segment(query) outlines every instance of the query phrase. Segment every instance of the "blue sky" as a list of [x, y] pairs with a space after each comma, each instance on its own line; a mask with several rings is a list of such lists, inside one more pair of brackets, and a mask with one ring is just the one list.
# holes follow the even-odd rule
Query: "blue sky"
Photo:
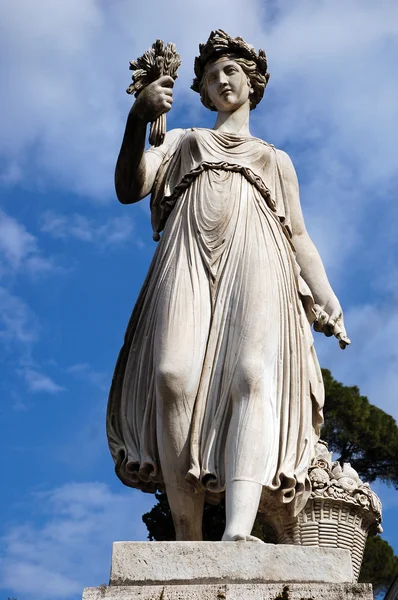
[[[0, 22], [1, 77], [0, 114], [0, 393], [2, 477], [0, 586], [3, 597], [17, 596], [19, 600], [78, 600], [84, 586], [98, 585], [108, 580], [111, 544], [116, 539], [145, 539], [146, 531], [140, 516], [153, 505], [153, 497], [126, 489], [116, 478], [106, 444], [104, 421], [108, 387], [127, 321], [155, 247], [151, 236], [148, 201], [130, 207], [118, 204], [113, 188], [113, 171], [131, 99], [124, 91], [131, 80], [127, 62], [141, 54], [158, 37], [175, 42], [183, 60], [175, 90], [175, 103], [168, 117], [168, 126], [211, 126], [214, 117], [202, 107], [196, 94], [189, 90], [198, 43], [206, 40], [211, 29], [221, 28], [267, 50], [271, 79], [263, 102], [252, 115], [252, 133], [289, 152], [297, 168], [307, 226], [322, 255], [331, 280], [343, 306], [352, 346], [343, 353], [335, 340], [315, 336], [320, 363], [346, 384], [358, 385], [371, 401], [397, 418], [398, 361], [397, 172], [398, 106], [398, 4], [391, 1], [257, 0], [150, 1], [120, 0], [15, 0], [4, 5]], [[398, 530], [395, 517], [398, 493], [377, 484], [385, 508], [384, 537], [398, 550]]]

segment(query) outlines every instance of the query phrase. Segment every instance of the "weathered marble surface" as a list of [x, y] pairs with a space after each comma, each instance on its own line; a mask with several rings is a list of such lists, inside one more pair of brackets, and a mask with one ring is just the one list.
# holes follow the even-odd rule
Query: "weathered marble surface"
[[304, 584], [280, 584], [195, 585], [161, 586], [127, 586], [123, 587], [115, 586], [109, 587], [103, 586], [95, 588], [85, 588], [83, 595], [83, 600], [327, 600], [373, 600], [372, 586], [368, 584], [320, 584], [316, 583]]
[[214, 127], [169, 130], [162, 145], [144, 152], [147, 126], [171, 109], [173, 77], [163, 76], [143, 88], [129, 113], [115, 175], [117, 197], [124, 204], [134, 203], [151, 193], [151, 217], [155, 240], [161, 239], [130, 320], [117, 364], [109, 397], [107, 424], [109, 444], [121, 482], [151, 493], [165, 486], [178, 540], [201, 540], [204, 496], [226, 495], [226, 528], [222, 540], [249, 540], [263, 490], [273, 491], [296, 515], [309, 497], [308, 470], [320, 432], [324, 394], [322, 378], [313, 343], [311, 327], [337, 337], [342, 348], [348, 344], [341, 306], [328, 280], [323, 264], [308, 234], [302, 214], [296, 173], [287, 153], [250, 134], [249, 113], [260, 102], [269, 78], [265, 53], [219, 29], [211, 33], [195, 61], [194, 90], [199, 92], [204, 105], [218, 113]]
[[347, 550], [311, 547], [238, 542], [115, 542], [113, 546], [110, 584], [118, 586], [129, 585], [152, 585], [157, 584], [172, 585], [231, 583], [297, 582], [342, 583], [354, 581], [350, 556]]

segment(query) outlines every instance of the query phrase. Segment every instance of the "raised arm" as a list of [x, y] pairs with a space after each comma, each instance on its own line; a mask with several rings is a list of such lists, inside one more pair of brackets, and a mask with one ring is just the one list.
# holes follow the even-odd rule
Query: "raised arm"
[[345, 330], [342, 310], [339, 302], [330, 284], [320, 256], [306, 229], [300, 202], [298, 181], [294, 167], [288, 155], [282, 151], [278, 151], [279, 163], [282, 169], [284, 182], [289, 200], [290, 213], [292, 232], [292, 242], [296, 251], [296, 258], [301, 270], [301, 274], [312, 292], [315, 301], [318, 314], [317, 320], [314, 325], [315, 329], [329, 335], [333, 334], [339, 339], [340, 345], [343, 348], [350, 343]]
[[[115, 171], [115, 185], [117, 197], [121, 203], [128, 204], [139, 201], [150, 193], [159, 167], [161, 162], [162, 148], [160, 153], [151, 153], [145, 154], [145, 145], [147, 124], [155, 120], [160, 115], [169, 111], [173, 102], [172, 91], [174, 80], [170, 77], [164, 76], [147, 86], [139, 95], [131, 109], [128, 116], [124, 135]], [[170, 135], [166, 141], [170, 143]]]

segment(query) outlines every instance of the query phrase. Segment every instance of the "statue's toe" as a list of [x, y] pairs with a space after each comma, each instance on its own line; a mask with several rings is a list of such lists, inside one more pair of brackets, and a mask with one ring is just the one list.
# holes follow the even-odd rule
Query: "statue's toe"
[[223, 540], [224, 541], [240, 541], [253, 542], [264, 543], [261, 539], [255, 536], [238, 533], [229, 537], [228, 535], [228, 540], [224, 535]]

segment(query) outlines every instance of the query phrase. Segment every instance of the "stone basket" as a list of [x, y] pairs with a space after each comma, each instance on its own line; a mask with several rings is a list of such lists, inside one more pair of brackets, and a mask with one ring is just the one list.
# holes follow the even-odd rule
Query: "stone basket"
[[377, 532], [374, 515], [370, 512], [342, 500], [334, 500], [330, 498], [322, 498], [312, 497], [294, 522], [284, 524], [284, 528], [278, 528], [278, 543], [308, 546], [348, 549], [351, 553], [354, 576], [358, 580], [366, 542], [368, 534], [373, 534]]
[[276, 532], [278, 543], [333, 548], [348, 549], [351, 553], [354, 576], [358, 579], [367, 537], [383, 530], [380, 525], [382, 515], [380, 500], [367, 483], [362, 483], [356, 471], [347, 462], [342, 468], [339, 463], [333, 462], [324, 442], [318, 442], [316, 450], [316, 456], [309, 470], [309, 477], [311, 484], [311, 495], [305, 507], [294, 519], [287, 515], [287, 511], [281, 509], [274, 516], [271, 523]]

